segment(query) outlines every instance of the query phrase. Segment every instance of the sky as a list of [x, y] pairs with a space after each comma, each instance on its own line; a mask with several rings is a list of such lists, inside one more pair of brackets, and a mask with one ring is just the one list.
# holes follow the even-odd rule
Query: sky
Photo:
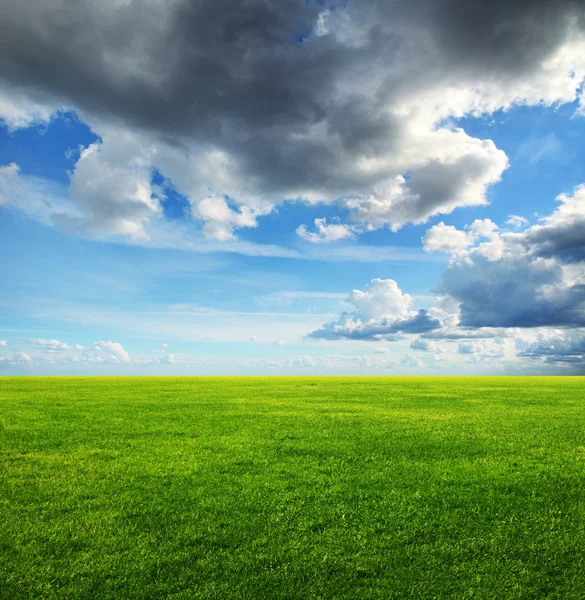
[[585, 5], [579, 0], [331, 0], [196, 0], [14, 0], [0, 6], [0, 375], [585, 375]]

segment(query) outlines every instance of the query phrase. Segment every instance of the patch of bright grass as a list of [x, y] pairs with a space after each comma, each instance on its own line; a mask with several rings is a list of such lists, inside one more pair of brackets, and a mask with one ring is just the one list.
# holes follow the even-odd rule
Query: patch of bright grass
[[0, 598], [117, 599], [332, 599], [452, 598], [584, 600], [585, 596], [585, 378], [1, 378], [0, 383]]

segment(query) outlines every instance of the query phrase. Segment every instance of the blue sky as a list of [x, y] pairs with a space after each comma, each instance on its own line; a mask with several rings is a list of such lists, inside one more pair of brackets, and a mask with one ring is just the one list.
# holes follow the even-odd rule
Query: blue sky
[[[546, 17], [547, 36], [531, 29], [498, 43], [510, 45], [501, 58], [483, 37], [455, 39], [456, 52], [441, 40], [452, 19], [465, 20], [448, 2], [429, 3], [430, 20], [373, 2], [367, 15], [348, 3], [335, 7], [303, 2], [293, 9], [254, 2], [256, 37], [219, 35], [192, 55], [199, 42], [179, 36], [173, 15], [186, 10], [182, 2], [146, 4], [148, 10], [131, 13], [112, 0], [96, 13], [84, 47], [65, 48], [61, 39], [37, 38], [45, 15], [66, 17], [60, 2], [30, 3], [22, 10], [0, 14], [31, 43], [28, 52], [8, 40], [3, 52], [10, 67], [0, 74], [0, 374], [137, 375], [298, 375], [584, 374], [585, 362], [585, 187], [584, 47], [576, 5], [559, 3], [555, 13], [522, 20], [538, 7], [522, 6], [513, 26], [533, 28]], [[200, 8], [219, 31], [247, 21], [240, 4], [225, 16], [203, 1]], [[485, 27], [499, 32], [512, 16], [493, 8]], [[132, 41], [120, 37], [112, 22], [127, 18], [136, 23]], [[178, 54], [160, 55], [157, 43], [177, 39]], [[307, 33], [300, 42], [283, 34], [300, 22]], [[60, 62], [42, 61], [48, 51], [59, 52]], [[91, 50], [82, 70], [78, 53]], [[192, 62], [194, 56], [204, 56], [206, 68]], [[142, 97], [123, 87], [129, 80]]]

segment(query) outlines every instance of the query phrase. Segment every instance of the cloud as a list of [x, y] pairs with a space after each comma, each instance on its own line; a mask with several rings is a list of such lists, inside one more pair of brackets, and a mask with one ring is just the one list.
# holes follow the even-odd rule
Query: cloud
[[26, 353], [24, 352], [19, 352], [15, 354], [14, 361], [16, 362], [27, 363], [31, 363], [32, 361], [31, 357]]
[[440, 321], [425, 310], [413, 311], [409, 309], [413, 302], [411, 295], [402, 292], [394, 280], [373, 279], [364, 291], [356, 289], [348, 296], [347, 301], [355, 307], [355, 311], [351, 313], [342, 313], [337, 321], [327, 323], [317, 330], [310, 333], [308, 338], [331, 340], [343, 339], [364, 340], [396, 339], [397, 334], [404, 333], [421, 333], [440, 328]]
[[475, 361], [497, 359], [503, 359], [508, 353], [511, 357], [515, 355], [515, 345], [513, 340], [490, 339], [492, 340], [471, 341], [463, 342], [458, 345], [458, 354], [465, 356]]
[[5, 340], [0, 340], [0, 346], [7, 346], [7, 341]]
[[408, 223], [424, 223], [434, 215], [451, 213], [455, 208], [467, 206], [479, 206], [487, 204], [486, 192], [487, 186], [497, 182], [508, 165], [507, 156], [489, 140], [481, 142], [468, 137], [462, 130], [438, 130], [435, 135], [440, 136], [440, 144], [437, 148], [437, 157], [429, 158], [429, 162], [416, 169], [407, 180], [401, 174], [381, 184], [370, 194], [345, 199], [341, 204], [350, 210], [350, 219], [368, 225], [373, 228], [388, 225], [394, 232]]
[[324, 218], [320, 219], [318, 218], [313, 221], [318, 232], [314, 233], [308, 231], [306, 225], [300, 225], [296, 230], [297, 235], [306, 240], [313, 243], [326, 243], [354, 237], [353, 231], [349, 226], [336, 223], [327, 225], [326, 219]]
[[325, 7], [319, 2], [308, 2], [180, 0], [135, 2], [42, 0], [25, 0], [0, 6], [0, 52], [2, 56], [0, 114], [11, 129], [46, 122], [58, 110], [75, 110], [100, 139], [83, 151], [73, 170], [67, 199], [74, 207], [48, 222], [85, 235], [124, 237], [147, 242], [164, 220], [161, 192], [150, 182], [155, 171], [190, 203], [194, 235], [231, 243], [238, 228], [253, 227], [281, 201], [335, 202], [348, 211], [348, 224], [323, 224], [323, 232], [300, 231], [312, 241], [324, 241], [351, 232], [389, 226], [392, 230], [467, 206], [486, 205], [489, 186], [499, 181], [509, 161], [491, 140], [476, 139], [449, 124], [452, 119], [489, 114], [516, 105], [553, 105], [584, 100], [580, 90], [585, 75], [584, 6], [578, 0], [484, 1], [464, 3], [447, 0], [381, 1]]
[[562, 194], [556, 198], [560, 205], [552, 214], [541, 219], [541, 223], [527, 229], [522, 233], [510, 236], [510, 242], [516, 241], [526, 246], [531, 254], [537, 256], [545, 258], [555, 258], [564, 263], [576, 263], [585, 261], [585, 190], [585, 184], [576, 187], [572, 195]]
[[276, 345], [281, 346], [279, 345], [284, 345], [285, 343], [283, 339], [279, 339], [275, 341], [274, 341], [272, 345]]
[[463, 252], [476, 243], [479, 238], [488, 238], [493, 239], [498, 228], [496, 224], [489, 219], [485, 219], [481, 220], [477, 219], [472, 224], [467, 227], [468, 231], [463, 231], [451, 226], [446, 225], [442, 222], [430, 228], [422, 239], [424, 252], [441, 252], [453, 254], [458, 254]]
[[482, 351], [483, 347], [480, 343], [474, 342], [463, 342], [458, 345], [458, 353], [463, 355], [476, 354]]
[[520, 357], [556, 364], [568, 364], [579, 370], [580, 373], [585, 373], [585, 330], [582, 329], [571, 331], [556, 330], [539, 332], [537, 339], [518, 354]]
[[128, 363], [130, 362], [130, 358], [127, 352], [120, 343], [116, 342], [106, 341], [102, 341], [98, 342], [94, 342], [97, 350], [106, 350], [111, 353], [110, 357], [119, 362]]
[[65, 343], [54, 339], [28, 339], [29, 343], [36, 344], [34, 345], [40, 346], [48, 350], [54, 351], [58, 350], [62, 351], [71, 350], [71, 347]]
[[525, 217], [516, 215], [510, 215], [506, 223], [507, 224], [515, 228], [519, 228], [523, 226], [528, 225], [529, 221]]
[[152, 149], [145, 147], [130, 133], [117, 132], [113, 144], [106, 135], [101, 142], [92, 144], [83, 150], [70, 177], [69, 193], [76, 206], [81, 210], [83, 216], [77, 217], [62, 215], [55, 216], [55, 220], [63, 229], [77, 231], [91, 235], [107, 234], [115, 236], [128, 236], [132, 238], [149, 238], [143, 226], [152, 218], [163, 212], [155, 190], [151, 185], [152, 171], [150, 156]]
[[440, 291], [449, 294], [460, 304], [460, 324], [469, 327], [527, 327], [550, 326], [573, 326], [585, 325], [585, 285], [567, 285], [560, 265], [554, 262], [527, 256], [505, 256], [497, 260], [490, 260], [475, 253], [468, 262], [456, 262], [449, 267], [442, 277]]
[[472, 232], [467, 232], [459, 230], [452, 226], [448, 226], [441, 222], [430, 228], [422, 239], [424, 252], [442, 252], [455, 254], [466, 249], [474, 243], [475, 237]]
[[172, 352], [159, 358], [149, 358], [137, 359], [133, 362], [138, 365], [172, 365], [176, 363], [175, 356]]
[[87, 349], [83, 346], [79, 344], [75, 344], [74, 347], [75, 349], [79, 351], [83, 351]]
[[[585, 184], [575, 188], [573, 194], [561, 194], [557, 198], [560, 204], [550, 215], [542, 217], [539, 223], [519, 232], [501, 231], [490, 220], [476, 221], [466, 229], [472, 234], [452, 228], [445, 234], [446, 226], [431, 228], [424, 238], [437, 249], [451, 250], [453, 255], [449, 266], [442, 276], [436, 292], [450, 299], [451, 326], [456, 325], [465, 328], [498, 328], [579, 327], [585, 325], [585, 202]], [[522, 218], [516, 216], [512, 222], [523, 224]], [[436, 337], [440, 337], [443, 332], [435, 332]], [[433, 314], [440, 314], [436, 309], [432, 309]], [[456, 241], [449, 245], [449, 238]], [[473, 239], [473, 244], [466, 246]]]
[[58, 106], [51, 106], [43, 101], [39, 94], [30, 89], [25, 91], [21, 89], [15, 88], [4, 83], [0, 90], [0, 119], [10, 132], [23, 128], [49, 123], [52, 115], [58, 110]]
[[233, 230], [237, 227], [256, 227], [257, 223], [254, 213], [249, 207], [243, 206], [236, 209], [230, 207], [224, 197], [213, 196], [209, 196], [193, 204], [192, 211], [193, 216], [200, 219], [205, 222], [203, 230], [209, 237], [221, 241], [229, 240], [234, 238]]
[[403, 358], [401, 359], [400, 364], [402, 367], [411, 368], [415, 368], [419, 369], [424, 367], [424, 364], [420, 358], [414, 355], [410, 354], [405, 354]]
[[427, 352], [437, 352], [438, 348], [437, 344], [427, 339], [422, 338], [418, 338], [410, 343], [410, 349], [420, 351]]

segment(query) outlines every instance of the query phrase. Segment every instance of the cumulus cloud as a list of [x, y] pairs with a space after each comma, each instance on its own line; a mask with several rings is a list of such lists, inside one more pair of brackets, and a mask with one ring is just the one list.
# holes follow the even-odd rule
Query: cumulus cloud
[[430, 228], [422, 239], [424, 252], [443, 252], [453, 254], [458, 253], [466, 249], [474, 243], [475, 237], [472, 232], [466, 232], [440, 222], [436, 225]]
[[15, 354], [14, 360], [15, 362], [26, 363], [31, 363], [32, 361], [31, 357], [25, 352], [19, 352]]
[[576, 326], [585, 324], [585, 285], [567, 285], [564, 280], [562, 267], [554, 262], [525, 256], [507, 256], [493, 262], [477, 254], [468, 262], [453, 263], [443, 275], [440, 288], [458, 301], [460, 308], [460, 324], [470, 327], [526, 327], [549, 326]]
[[562, 194], [557, 199], [561, 204], [553, 213], [542, 218], [540, 223], [518, 233], [492, 231], [490, 240], [455, 255], [443, 276], [437, 291], [448, 296], [458, 304], [459, 324], [468, 327], [577, 327], [585, 325], [585, 203], [585, 186], [579, 186], [572, 195]]
[[130, 359], [129, 355], [120, 343], [116, 342], [106, 341], [100, 341], [95, 343], [94, 341], [96, 350], [105, 350], [110, 352], [110, 357], [117, 361], [125, 363], [129, 363]]
[[314, 233], [300, 229], [312, 241], [326, 241], [349, 232], [387, 226], [394, 230], [464, 206], [486, 205], [489, 186], [499, 180], [509, 161], [491, 140], [476, 139], [449, 124], [449, 119], [490, 113], [516, 105], [555, 105], [584, 99], [579, 93], [585, 75], [584, 6], [579, 0], [541, 0], [456, 2], [452, 0], [374, 0], [325, 8], [318, 2], [309, 2], [180, 0], [132, 2], [82, 0], [73, 4], [64, 0], [25, 0], [0, 5], [0, 86], [0, 114], [12, 129], [46, 121], [59, 109], [75, 110], [101, 139], [83, 151], [72, 173], [69, 196], [80, 215], [66, 214], [50, 221], [65, 229], [89, 235], [112, 235], [147, 240], [152, 227], [163, 218], [160, 193], [150, 182], [155, 170], [190, 203], [191, 213], [205, 236], [228, 242], [238, 228], [253, 227], [281, 201], [337, 202], [349, 212], [346, 229], [325, 223]]
[[545, 258], [554, 258], [565, 263], [582, 263], [585, 259], [585, 184], [577, 187], [572, 195], [562, 194], [556, 198], [561, 203], [552, 214], [541, 219], [541, 223], [527, 229], [523, 232], [509, 237], [510, 243], [516, 241], [528, 247], [531, 254]]
[[585, 372], [585, 330], [580, 329], [572, 331], [554, 330], [549, 331], [545, 330], [539, 332], [536, 340], [528, 345], [519, 354], [520, 357], [541, 361], [546, 363], [561, 364], [568, 364], [579, 370], [580, 373]]
[[365, 340], [396, 339], [397, 334], [406, 333], [421, 333], [434, 330], [440, 327], [440, 321], [425, 310], [411, 311], [413, 301], [410, 295], [402, 292], [395, 281], [390, 279], [375, 279], [363, 290], [354, 289], [346, 300], [355, 307], [355, 311], [351, 313], [342, 313], [337, 321], [327, 323], [321, 328], [309, 334], [308, 338], [331, 340], [344, 339]]
[[233, 232], [235, 227], [255, 227], [257, 223], [253, 210], [246, 206], [241, 206], [236, 209], [230, 207], [224, 197], [214, 196], [209, 196], [205, 198], [193, 203], [192, 210], [193, 216], [204, 221], [204, 232], [210, 237], [222, 241], [233, 239], [234, 235]]
[[297, 228], [296, 232], [298, 236], [312, 243], [326, 243], [354, 237], [353, 231], [349, 226], [337, 223], [328, 224], [325, 218], [320, 219], [318, 218], [313, 221], [317, 230], [316, 232], [308, 232], [306, 225], [301, 225]]
[[530, 222], [525, 217], [517, 215], [510, 215], [506, 223], [507, 224], [515, 228], [519, 228], [528, 224]]
[[16, 87], [11, 86], [4, 82], [4, 86], [0, 86], [0, 121], [11, 131], [32, 126], [45, 124], [50, 121], [51, 117], [57, 110], [57, 106], [52, 106], [48, 103], [37, 93], [30, 89], [25, 91]]
[[0, 340], [0, 346], [7, 346], [7, 341], [5, 340]]
[[455, 227], [446, 225], [442, 222], [430, 228], [422, 239], [424, 252], [441, 252], [453, 254], [458, 254], [463, 252], [476, 243], [479, 238], [488, 238], [493, 239], [498, 228], [496, 224], [489, 219], [485, 219], [481, 220], [477, 219], [472, 224], [467, 227], [468, 231], [459, 230]]
[[71, 346], [70, 346], [63, 342], [53, 339], [28, 339], [29, 343], [36, 344], [34, 345], [40, 346], [47, 350], [55, 351], [59, 350], [61, 351], [72, 350]]
[[421, 338], [417, 338], [411, 342], [410, 347], [413, 350], [428, 352], [438, 352], [438, 347], [436, 343], [427, 339]]

